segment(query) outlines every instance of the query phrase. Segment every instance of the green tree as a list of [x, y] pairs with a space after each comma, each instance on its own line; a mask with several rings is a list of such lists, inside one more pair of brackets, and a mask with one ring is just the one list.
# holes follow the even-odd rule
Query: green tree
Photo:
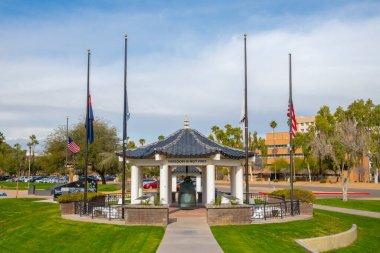
[[213, 134], [209, 135], [209, 138], [223, 145], [235, 148], [239, 148], [241, 149], [243, 148], [243, 144], [242, 140], [243, 140], [242, 130], [238, 127], [233, 127], [229, 124], [228, 124], [224, 126], [224, 130], [218, 127], [219, 126], [213, 126], [211, 129]]
[[[116, 128], [109, 126], [104, 120], [97, 119], [94, 123], [94, 133], [95, 139], [93, 143], [89, 145], [89, 151], [88, 155], [89, 167], [93, 172], [97, 172], [102, 179], [102, 182], [105, 183], [105, 175], [108, 174], [117, 173], [119, 169], [117, 157], [114, 152], [120, 149]], [[60, 127], [47, 137], [45, 150], [46, 164], [50, 167], [49, 171], [63, 171], [65, 158], [66, 142], [66, 133], [64, 128]], [[85, 160], [85, 152], [86, 132], [83, 123], [81, 122], [72, 127], [74, 128], [69, 131], [69, 134], [73, 139], [82, 149], [76, 154], [70, 154], [70, 159], [78, 172], [82, 174], [84, 170]]]
[[311, 164], [313, 168], [314, 167], [316, 162], [315, 161], [313, 154], [313, 143], [315, 135], [315, 131], [313, 127], [309, 127], [309, 131], [304, 133], [300, 133], [298, 132], [296, 133], [296, 137], [293, 141], [293, 145], [294, 149], [301, 148], [302, 150], [303, 157], [303, 161], [305, 164], [307, 168], [309, 181], [311, 182]]
[[159, 135], [158, 138], [158, 140], [164, 140], [165, 138], [165, 136], [163, 135]]
[[146, 140], [142, 138], [138, 140], [140, 141], [139, 142], [141, 146], [145, 146], [144, 145], [146, 141]]
[[[274, 138], [275, 133], [275, 129], [277, 126], [277, 125], [276, 121], [272, 121], [270, 122], [270, 126], [272, 129], [272, 138], [274, 147], [272, 151], [272, 152], [274, 156], [274, 160], [275, 162], [276, 161], [277, 149], [275, 142], [275, 136]], [[274, 162], [274, 167], [275, 177], [275, 181], [277, 178], [277, 174], [276, 163]]]

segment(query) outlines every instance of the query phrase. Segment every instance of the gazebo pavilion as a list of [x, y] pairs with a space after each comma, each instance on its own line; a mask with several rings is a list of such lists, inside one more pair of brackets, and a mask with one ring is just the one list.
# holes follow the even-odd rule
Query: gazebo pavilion
[[[201, 170], [202, 200], [202, 204], [210, 204], [215, 201], [215, 166], [230, 167], [231, 182], [230, 180], [231, 195], [239, 199], [240, 203], [243, 203], [243, 169], [245, 154], [243, 150], [238, 149], [225, 146], [211, 140], [196, 130], [189, 128], [189, 123], [186, 119], [184, 128], [177, 131], [162, 140], [143, 146], [126, 150], [126, 156], [127, 162], [131, 164], [131, 204], [138, 204], [141, 202], [137, 198], [141, 197], [143, 193], [143, 168], [156, 166], [160, 168], [160, 199], [163, 204], [172, 204], [172, 192], [175, 187], [172, 179], [173, 171], [178, 167], [195, 167]], [[254, 154], [249, 151], [249, 157], [253, 158]], [[118, 152], [118, 156], [122, 156], [122, 152]]]

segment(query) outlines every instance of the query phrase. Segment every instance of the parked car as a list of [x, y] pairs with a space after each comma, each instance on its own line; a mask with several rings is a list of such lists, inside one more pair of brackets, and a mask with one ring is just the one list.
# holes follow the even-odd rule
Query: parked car
[[154, 181], [152, 182], [148, 182], [145, 184], [143, 184], [143, 188], [146, 189], [157, 189], [159, 187], [159, 183], [158, 181]]
[[143, 179], [143, 186], [148, 183], [152, 183], [156, 181], [157, 180], [151, 179]]
[[0, 181], [6, 181], [12, 178], [9, 176], [0, 176]]

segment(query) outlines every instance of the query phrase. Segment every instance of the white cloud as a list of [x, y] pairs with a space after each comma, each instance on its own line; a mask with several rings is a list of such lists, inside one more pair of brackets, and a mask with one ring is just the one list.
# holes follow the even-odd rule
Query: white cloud
[[[122, 36], [124, 28], [119, 22], [120, 14], [114, 17], [102, 15], [103, 25], [94, 33], [85, 33], [86, 27], [91, 31], [101, 22], [97, 18], [93, 24], [81, 23], [77, 17], [61, 24], [46, 24], [32, 34], [17, 25], [17, 31], [8, 26], [0, 37], [5, 39], [0, 44], [3, 55], [0, 59], [0, 87], [0, 115], [1, 129], [8, 139], [25, 138], [33, 133], [43, 138], [53, 129], [65, 122], [67, 114], [74, 122], [83, 115], [86, 83], [86, 54], [84, 44], [94, 43], [91, 73], [91, 88], [95, 115], [108, 120], [114, 125], [121, 126], [123, 71], [123, 53]], [[297, 115], [314, 115], [319, 107], [325, 104], [332, 106], [345, 105], [359, 98], [370, 98], [379, 103], [380, 78], [378, 74], [380, 63], [380, 52], [378, 48], [380, 41], [380, 16], [350, 19], [327, 15], [305, 20], [301, 18], [279, 28], [248, 32], [248, 74], [251, 127], [263, 133], [269, 130], [269, 120], [276, 120], [284, 130], [288, 96], [288, 52], [293, 53], [294, 99]], [[130, 35], [128, 70], [129, 103], [132, 115], [130, 132], [133, 139], [144, 137], [151, 141], [160, 134], [167, 134], [181, 126], [184, 115], [188, 114], [192, 125], [207, 134], [212, 124], [239, 123], [244, 77], [243, 54], [243, 37], [239, 34], [224, 35], [206, 44], [199, 34], [184, 30], [174, 38], [168, 31], [164, 33], [166, 18], [142, 15], [122, 19], [132, 31]], [[27, 34], [30, 40], [18, 54], [14, 52], [21, 44], [19, 40], [22, 34]], [[150, 23], [153, 35], [149, 38], [146, 32], [139, 32], [139, 27], [148, 27]], [[59, 39], [43, 40], [51, 36], [56, 27], [60, 35]], [[142, 45], [149, 47], [148, 53], [139, 45], [141, 38], [152, 40]], [[165, 36], [175, 41], [165, 41]], [[149, 20], [149, 24], [143, 23], [145, 18]], [[158, 24], [151, 25], [155, 20], [159, 20]], [[187, 42], [175, 44], [182, 39]], [[155, 48], [155, 38], [159, 42]], [[142, 22], [136, 25], [131, 21]], [[26, 52], [24, 59], [21, 52]]]

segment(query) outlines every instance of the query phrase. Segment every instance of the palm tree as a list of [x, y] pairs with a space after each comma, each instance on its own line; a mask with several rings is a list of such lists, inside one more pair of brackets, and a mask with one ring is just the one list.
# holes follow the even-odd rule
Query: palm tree
[[139, 143], [142, 145], [140, 146], [144, 146], [144, 145], [146, 141], [145, 139], [141, 138], [139, 141]]
[[35, 156], [35, 146], [39, 144], [39, 142], [34, 134], [33, 134], [29, 137], [31, 141], [30, 144], [31, 142], [32, 152], [32, 164], [34, 168]]
[[31, 161], [31, 151], [33, 144], [32, 142], [28, 142], [27, 145], [29, 149], [29, 154], [28, 161], [29, 165], [28, 168], [29, 166], [28, 173], [28, 190], [29, 188], [30, 177]]
[[17, 179], [16, 188], [16, 198], [18, 198], [19, 181], [20, 175], [20, 168], [19, 153], [21, 149], [21, 145], [19, 143], [15, 143], [17, 144], [14, 144], [14, 148], [16, 149], [16, 157], [18, 169], [17, 168], [18, 172], [16, 174]]
[[277, 149], [275, 145], [275, 139], [274, 137], [275, 129], [277, 126], [276, 120], [275, 122], [274, 120], [270, 122], [270, 126], [272, 129], [272, 133], [274, 149], [273, 148], [274, 160], [274, 164], [275, 176], [275, 180], [277, 180], [276, 169], [276, 159]]

